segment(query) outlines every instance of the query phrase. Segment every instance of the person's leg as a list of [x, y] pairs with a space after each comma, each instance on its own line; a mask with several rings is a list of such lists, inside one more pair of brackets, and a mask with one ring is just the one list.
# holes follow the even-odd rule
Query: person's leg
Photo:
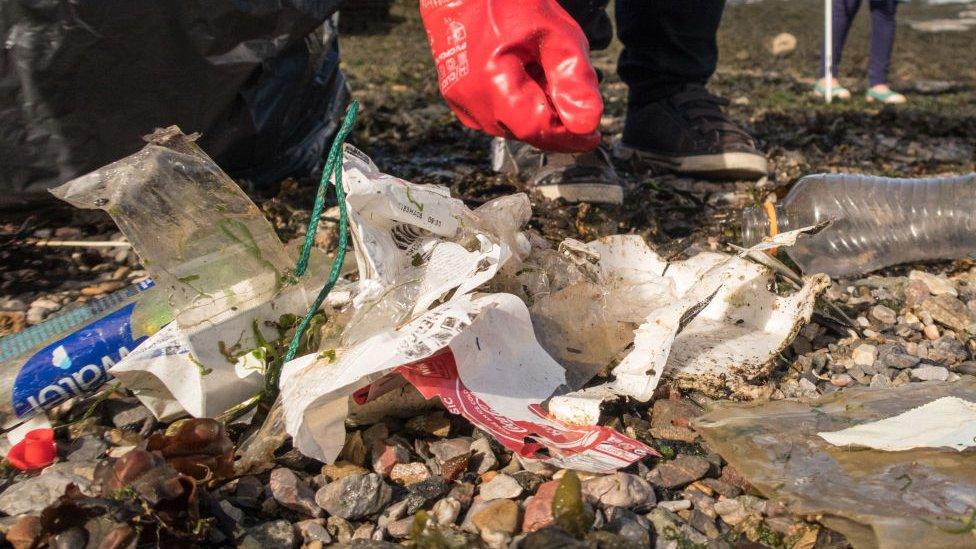
[[[833, 77], [837, 77], [844, 46], [854, 19], [860, 7], [861, 0], [832, 0], [832, 64], [831, 69]], [[825, 66], [826, 62], [824, 49], [822, 46], [821, 55], [820, 78], [826, 77]]]
[[636, 107], [670, 96], [689, 83], [704, 85], [715, 71], [718, 54], [716, 35], [725, 5], [725, 0], [617, 0], [615, 6], [618, 37], [624, 45], [618, 66], [618, 73], [629, 88], [629, 105]]
[[701, 177], [724, 179], [754, 179], [767, 175], [767, 160], [756, 148], [755, 140], [727, 117], [722, 109], [728, 102], [709, 93], [704, 86], [715, 71], [718, 55], [716, 35], [724, 7], [724, 0], [616, 0], [616, 15], [618, 34], [625, 47], [620, 58], [618, 73], [629, 88], [628, 108], [622, 137], [615, 150], [616, 156], [643, 161], [655, 167]]
[[868, 74], [870, 87], [882, 84], [887, 84], [896, 26], [895, 17], [898, 3], [894, 0], [870, 0], [870, 49]]
[[589, 42], [591, 51], [606, 49], [612, 40], [612, 24], [605, 10], [609, 0], [557, 0], [560, 5], [581, 27]]
[[868, 101], [879, 101], [886, 104], [902, 104], [908, 100], [905, 96], [890, 89], [887, 83], [891, 57], [894, 41], [896, 23], [895, 19], [897, 6], [896, 0], [870, 0], [870, 24], [871, 28], [869, 66], [868, 72], [869, 86], [866, 96]]

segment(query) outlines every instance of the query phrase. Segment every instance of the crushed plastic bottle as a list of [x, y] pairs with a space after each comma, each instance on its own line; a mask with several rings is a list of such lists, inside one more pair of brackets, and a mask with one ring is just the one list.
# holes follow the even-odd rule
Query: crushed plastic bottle
[[150, 279], [122, 289], [99, 299], [82, 304], [21, 332], [0, 339], [0, 424], [5, 426], [14, 416], [23, 419], [66, 400], [95, 390], [108, 379], [107, 370], [144, 340], [173, 319], [172, 310]]
[[786, 252], [805, 273], [823, 272], [833, 277], [845, 277], [869, 272], [887, 266], [910, 262], [964, 257], [976, 250], [976, 173], [961, 176], [908, 179], [849, 174], [819, 174], [803, 177], [780, 203], [746, 210], [743, 215], [742, 234], [743, 246], [751, 246], [768, 236], [798, 227], [816, 225], [825, 221], [833, 222], [823, 230], [798, 242]]

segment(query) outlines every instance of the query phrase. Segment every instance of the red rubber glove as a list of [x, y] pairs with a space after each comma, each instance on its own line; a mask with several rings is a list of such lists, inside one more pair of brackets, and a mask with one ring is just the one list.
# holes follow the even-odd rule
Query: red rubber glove
[[520, 140], [544, 150], [555, 152], [582, 152], [594, 149], [600, 141], [598, 128], [603, 106], [594, 69], [590, 63], [588, 42], [578, 24], [553, 0], [420, 0], [421, 12], [438, 73], [440, 91], [461, 122], [467, 126], [493, 135]]

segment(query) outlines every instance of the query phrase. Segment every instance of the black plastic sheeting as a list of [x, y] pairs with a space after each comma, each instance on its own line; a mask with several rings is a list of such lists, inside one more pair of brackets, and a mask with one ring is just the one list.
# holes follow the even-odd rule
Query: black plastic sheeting
[[339, 69], [337, 38], [332, 16], [342, 0], [0, 0], [0, 208], [21, 205], [49, 197], [47, 189], [137, 151], [143, 146], [142, 136], [175, 123], [186, 133], [199, 132], [201, 147], [250, 191], [261, 191], [285, 177], [313, 172], [348, 100], [347, 84]]

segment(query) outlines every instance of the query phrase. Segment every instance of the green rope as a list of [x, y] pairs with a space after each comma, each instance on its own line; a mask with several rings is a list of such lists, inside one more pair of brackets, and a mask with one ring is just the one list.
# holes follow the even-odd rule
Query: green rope
[[345, 194], [342, 183], [342, 155], [344, 142], [354, 126], [359, 107], [358, 101], [353, 100], [348, 108], [342, 124], [332, 144], [321, 178], [314, 202], [303, 245], [293, 274], [298, 278], [305, 274], [322, 212], [325, 206], [325, 198], [330, 182], [330, 175], [333, 179], [339, 208], [339, 241], [337, 253], [326, 282], [306, 314], [297, 326], [293, 337], [282, 361], [269, 369], [265, 381], [265, 396], [271, 401], [277, 394], [282, 365], [295, 358], [302, 339], [314, 316], [338, 280], [345, 257], [348, 240], [348, 222], [345, 201]]

